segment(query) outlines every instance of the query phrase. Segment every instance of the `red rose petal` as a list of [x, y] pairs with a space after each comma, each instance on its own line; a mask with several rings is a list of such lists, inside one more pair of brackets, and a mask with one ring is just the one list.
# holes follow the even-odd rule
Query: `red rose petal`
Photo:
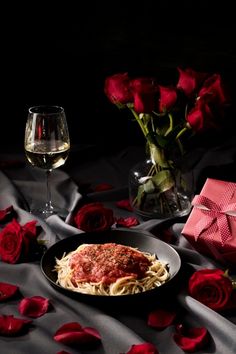
[[88, 327], [83, 328], [79, 323], [75, 322], [70, 322], [72, 323], [67, 323], [60, 327], [56, 332], [54, 336], [54, 340], [68, 345], [73, 344], [81, 344], [94, 342], [101, 339], [101, 337], [99, 333], [96, 329]]
[[116, 206], [122, 209], [124, 209], [132, 212], [133, 210], [133, 209], [130, 203], [129, 199], [123, 199], [125, 200], [121, 200], [116, 202]]
[[12, 284], [0, 282], [0, 302], [5, 300], [15, 295], [19, 288], [18, 287], [18, 286]]
[[137, 218], [133, 217], [130, 217], [126, 218], [118, 218], [116, 221], [116, 226], [120, 226], [129, 228], [130, 227], [137, 226], [139, 224], [139, 220]]
[[153, 344], [149, 343], [144, 343], [142, 344], [132, 345], [130, 349], [126, 354], [157, 354], [159, 353], [155, 346]]
[[15, 334], [19, 334], [25, 327], [27, 325], [31, 323], [33, 321], [29, 320], [26, 320], [17, 318], [12, 315], [7, 315], [9, 316], [2, 315], [4, 316], [0, 316], [0, 335], [10, 336], [14, 336]]
[[39, 317], [45, 314], [48, 310], [50, 304], [48, 299], [45, 298], [40, 296], [34, 296], [30, 298], [26, 298], [22, 299], [19, 305], [19, 311], [22, 315], [30, 317], [35, 318]]
[[95, 338], [99, 339], [100, 341], [101, 337], [99, 333], [95, 328], [89, 327], [85, 327], [83, 328], [84, 332], [85, 332], [94, 337]]
[[182, 332], [176, 333], [173, 336], [174, 339], [177, 345], [184, 351], [189, 352], [193, 352], [197, 350], [201, 349], [205, 346], [208, 341], [208, 333], [207, 329], [203, 327], [198, 327], [200, 328], [191, 328], [186, 331], [186, 333], [182, 334]]
[[176, 317], [176, 313], [172, 311], [168, 311], [161, 309], [157, 309], [157, 310], [150, 312], [148, 318], [148, 325], [157, 329], [161, 330], [167, 327], [172, 324]]
[[33, 221], [28, 222], [23, 226], [24, 230], [29, 232], [31, 235], [35, 236], [37, 232], [37, 230], [36, 226], [37, 222], [36, 220], [31, 220]]
[[55, 353], [58, 354], [71, 354], [69, 352], [62, 350], [62, 351]]
[[105, 191], [113, 189], [113, 186], [110, 184], [106, 183], [103, 183], [96, 185], [94, 189], [95, 192], [98, 192]]

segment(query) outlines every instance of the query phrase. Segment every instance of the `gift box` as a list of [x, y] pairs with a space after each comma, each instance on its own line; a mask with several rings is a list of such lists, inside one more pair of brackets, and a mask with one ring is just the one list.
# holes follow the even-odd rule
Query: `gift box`
[[182, 235], [187, 239], [192, 246], [202, 254], [213, 257], [215, 259], [225, 265], [236, 266], [236, 183], [224, 181], [208, 178], [205, 183], [199, 195], [195, 195], [192, 202], [193, 207], [182, 231]]

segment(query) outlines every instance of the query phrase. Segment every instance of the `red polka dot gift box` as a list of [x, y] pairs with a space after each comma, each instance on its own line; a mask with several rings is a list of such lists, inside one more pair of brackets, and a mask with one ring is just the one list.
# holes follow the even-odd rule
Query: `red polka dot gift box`
[[192, 201], [192, 210], [186, 222], [182, 231], [182, 235], [187, 239], [192, 246], [202, 254], [209, 256], [226, 265], [236, 265], [236, 183], [208, 178], [205, 183], [199, 195], [195, 195]]

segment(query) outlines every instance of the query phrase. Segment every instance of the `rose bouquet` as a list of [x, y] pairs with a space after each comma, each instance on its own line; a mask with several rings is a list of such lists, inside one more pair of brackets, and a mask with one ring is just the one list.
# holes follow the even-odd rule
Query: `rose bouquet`
[[129, 110], [142, 132], [145, 139], [150, 162], [143, 176], [137, 170], [135, 174], [138, 180], [138, 188], [135, 195], [131, 195], [131, 203], [135, 210], [146, 210], [153, 205], [158, 206], [160, 215], [169, 216], [181, 214], [185, 202], [178, 191], [177, 181], [179, 181], [182, 189], [184, 185], [179, 168], [179, 162], [184, 154], [187, 140], [196, 133], [200, 133], [210, 129], [215, 129], [219, 124], [224, 114], [224, 109], [227, 104], [227, 98], [220, 74], [211, 74], [197, 72], [189, 68], [185, 70], [178, 68], [179, 77], [175, 85], [165, 86], [159, 84], [155, 78], [146, 77], [136, 78], [130, 78], [128, 73], [119, 73], [106, 78], [104, 90], [106, 95], [111, 102], [121, 109], [125, 108]]

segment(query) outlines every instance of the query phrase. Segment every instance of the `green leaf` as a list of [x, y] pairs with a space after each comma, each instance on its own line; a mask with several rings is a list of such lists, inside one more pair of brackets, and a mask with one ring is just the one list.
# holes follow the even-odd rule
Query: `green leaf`
[[155, 190], [155, 186], [152, 181], [152, 179], [148, 179], [146, 183], [143, 185], [144, 189], [144, 192], [148, 194], [153, 193]]
[[149, 144], [149, 147], [150, 157], [153, 163], [158, 165], [163, 168], [168, 168], [169, 166], [168, 162], [165, 158], [164, 151], [153, 144]]
[[134, 204], [139, 208], [140, 208], [143, 202], [143, 200], [145, 196], [144, 185], [140, 185], [138, 189], [137, 195], [135, 199], [135, 203]]
[[160, 147], [160, 148], [164, 148], [168, 142], [168, 139], [167, 139], [163, 136], [156, 133], [152, 131], [148, 133], [146, 137], [150, 144], [153, 144]]
[[152, 179], [153, 182], [157, 189], [162, 193], [170, 189], [175, 185], [174, 180], [171, 174], [170, 170], [163, 170], [153, 176]]

